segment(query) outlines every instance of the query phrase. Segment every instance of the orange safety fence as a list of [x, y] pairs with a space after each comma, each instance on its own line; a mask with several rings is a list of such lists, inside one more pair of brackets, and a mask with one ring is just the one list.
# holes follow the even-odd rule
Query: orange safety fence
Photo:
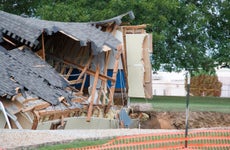
[[[169, 150], [192, 149], [211, 149], [219, 150], [217, 149], [224, 150], [230, 150], [230, 130], [228, 129], [216, 130], [202, 130], [201, 129], [197, 130], [189, 131], [187, 138], [183, 137], [185, 136], [184, 131], [173, 132], [163, 133], [156, 133], [136, 135], [124, 136], [118, 137], [112, 140], [107, 143], [102, 145], [82, 147], [83, 148], [74, 148], [72, 149], [79, 150], [140, 150], [145, 150], [143, 149], [150, 150], [154, 150], [171, 149]], [[187, 148], [185, 148], [185, 140], [187, 143]]]

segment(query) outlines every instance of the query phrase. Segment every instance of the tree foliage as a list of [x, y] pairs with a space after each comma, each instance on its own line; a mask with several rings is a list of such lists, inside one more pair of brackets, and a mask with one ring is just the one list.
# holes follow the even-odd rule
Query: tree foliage
[[1, 10], [11, 13], [19, 15], [23, 15], [34, 16], [37, 6], [38, 1], [30, 0], [0, 0], [0, 10]]
[[162, 63], [169, 70], [191, 69], [195, 71], [203, 70], [208, 72], [213, 71], [215, 66], [225, 63], [230, 64], [230, 38], [229, 31], [230, 27], [229, 23], [230, 19], [230, 2], [227, 0], [222, 0], [218, 1], [214, 0], [205, 1], [169, 0], [119, 0], [66, 0], [39, 0], [41, 1], [23, 0], [18, 1], [10, 0], [2, 0], [1, 2], [0, 9], [9, 12], [17, 14], [26, 14], [30, 16], [36, 16], [42, 19], [59, 21], [82, 22], [97, 21], [110, 18], [126, 12], [132, 9], [136, 17], [137, 18], [129, 23], [134, 25], [143, 24], [148, 24], [147, 31], [153, 33], [153, 43], [154, 47], [152, 64], [154, 69], [157, 71]]

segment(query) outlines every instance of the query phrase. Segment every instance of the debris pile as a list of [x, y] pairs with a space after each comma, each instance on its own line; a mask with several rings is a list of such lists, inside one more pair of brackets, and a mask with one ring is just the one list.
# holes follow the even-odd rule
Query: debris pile
[[[0, 110], [0, 128], [39, 129], [66, 129], [89, 128], [118, 128], [122, 120], [126, 127], [133, 123], [127, 115], [125, 111], [122, 111], [123, 121], [119, 116], [121, 108], [114, 107], [114, 97], [116, 92], [121, 92], [122, 101], [121, 105], [125, 106], [124, 99], [127, 99], [129, 87], [128, 82], [128, 70], [139, 73], [137, 85], [132, 86], [141, 90], [141, 96], [151, 97], [151, 74], [151, 70], [148, 52], [151, 41], [148, 35], [144, 30], [145, 26], [128, 27], [121, 27], [122, 17], [129, 16], [132, 20], [134, 17], [133, 12], [131, 11], [113, 18], [99, 22], [77, 23], [49, 21], [32, 18], [26, 18], [0, 11], [0, 103], [2, 104]], [[125, 43], [131, 44], [133, 39], [137, 40], [140, 39], [137, 50], [138, 54], [138, 65], [135, 65], [128, 69], [129, 64], [133, 64], [127, 58], [128, 55], [132, 56], [132, 51], [127, 52]], [[142, 32], [136, 37], [126, 38], [126, 34], [138, 35], [140, 30]], [[121, 86], [117, 87], [118, 76], [119, 77]], [[131, 88], [131, 93], [136, 93]]]

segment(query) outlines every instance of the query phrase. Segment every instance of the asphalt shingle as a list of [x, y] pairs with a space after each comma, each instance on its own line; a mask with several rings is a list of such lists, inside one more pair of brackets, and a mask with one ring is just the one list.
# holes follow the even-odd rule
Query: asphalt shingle
[[[62, 96], [68, 100], [72, 97], [70, 93], [64, 89], [68, 84], [49, 64], [39, 58], [33, 53], [29, 50], [25, 49], [22, 50], [16, 49], [10, 51], [6, 51], [3, 47], [0, 47], [0, 96], [6, 95], [11, 96], [16, 95], [16, 88], [20, 88], [22, 91], [27, 90], [46, 101], [52, 104], [52, 105], [56, 105], [60, 103], [58, 98]], [[45, 66], [40, 68], [39, 66]]]
[[[36, 47], [39, 43], [38, 38], [42, 33], [44, 31], [50, 35], [58, 31], [63, 31], [63, 32], [76, 38], [84, 45], [88, 42], [92, 42], [93, 44], [92, 48], [94, 53], [96, 54], [102, 51], [102, 45], [106, 45], [114, 49], [120, 44], [120, 41], [107, 32], [103, 32], [99, 29], [95, 27], [95, 24], [99, 24], [103, 23], [103, 21], [97, 22], [81, 23], [65, 22], [49, 21], [41, 20], [34, 18], [26, 18], [19, 16], [0, 11], [0, 29], [2, 28], [3, 29], [2, 33], [10, 35], [13, 39], [13, 34], [15, 38], [21, 42], [26, 43], [31, 47]], [[123, 14], [121, 15], [108, 20], [105, 20], [104, 23], [108, 22], [109, 21], [113, 21], [119, 24], [121, 23], [121, 19], [123, 16], [133, 14], [132, 12], [127, 12], [129, 13]]]

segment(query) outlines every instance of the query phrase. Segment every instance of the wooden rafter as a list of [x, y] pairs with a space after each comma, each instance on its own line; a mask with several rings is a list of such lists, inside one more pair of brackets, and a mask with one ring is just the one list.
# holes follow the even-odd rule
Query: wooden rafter
[[42, 57], [44, 61], [45, 59], [45, 48], [44, 35], [44, 30], [42, 33]]
[[93, 85], [91, 96], [89, 107], [87, 115], [87, 120], [85, 121], [90, 122], [90, 120], [92, 113], [94, 100], [95, 96], [96, 88], [99, 76], [100, 70], [100, 69], [99, 65], [97, 65], [96, 72]]
[[125, 78], [126, 82], [126, 86], [127, 92], [129, 88], [128, 85], [128, 73], [127, 60], [127, 56], [126, 41], [126, 28], [123, 27], [122, 29], [123, 39], [123, 50], [121, 56], [122, 64]]
[[65, 77], [68, 81], [68, 79], [71, 74], [73, 70], [73, 67], [71, 65], [70, 67], [67, 74], [66, 75]]
[[93, 55], [91, 55], [87, 63], [82, 71], [78, 77], [77, 80], [80, 80], [84, 74], [85, 74], [91, 63], [93, 58]]
[[85, 74], [83, 79], [82, 84], [80, 91], [81, 94], [83, 94], [84, 87], [87, 75]]
[[14, 46], [17, 46], [15, 43], [5, 37], [2, 37], [3, 40], [9, 43]]
[[113, 102], [113, 98], [115, 89], [116, 79], [117, 74], [119, 65], [119, 60], [122, 50], [121, 48], [118, 48], [118, 52], [115, 57], [115, 61], [114, 66], [113, 73], [112, 77], [113, 81], [111, 81], [111, 85], [109, 97], [109, 101], [107, 106], [105, 112], [106, 113], [109, 111], [110, 107]]
[[[107, 72], [110, 58], [110, 53], [111, 55], [110, 51], [107, 51], [105, 55], [105, 63], [104, 70], [104, 74], [107, 75]], [[102, 81], [102, 89], [100, 90], [105, 90], [103, 91], [107, 92], [107, 79], [106, 81]], [[105, 104], [105, 100], [106, 98], [107, 97], [103, 96], [103, 102], [101, 103]]]
[[[68, 65], [78, 69], [82, 71], [84, 68], [84, 66], [82, 66], [73, 62], [68, 61], [63, 59], [64, 60], [57, 58], [59, 57], [57, 57], [53, 55], [48, 54], [50, 55], [48, 56], [54, 57], [52, 58], [56, 60], [60, 63], [61, 62]], [[105, 75], [99, 74], [99, 79], [103, 81], [108, 81], [106, 80], [114, 81], [114, 79], [110, 77]], [[87, 68], [86, 73], [92, 76], [96, 76], [95, 75], [96, 72], [92, 70], [88, 69]]]

